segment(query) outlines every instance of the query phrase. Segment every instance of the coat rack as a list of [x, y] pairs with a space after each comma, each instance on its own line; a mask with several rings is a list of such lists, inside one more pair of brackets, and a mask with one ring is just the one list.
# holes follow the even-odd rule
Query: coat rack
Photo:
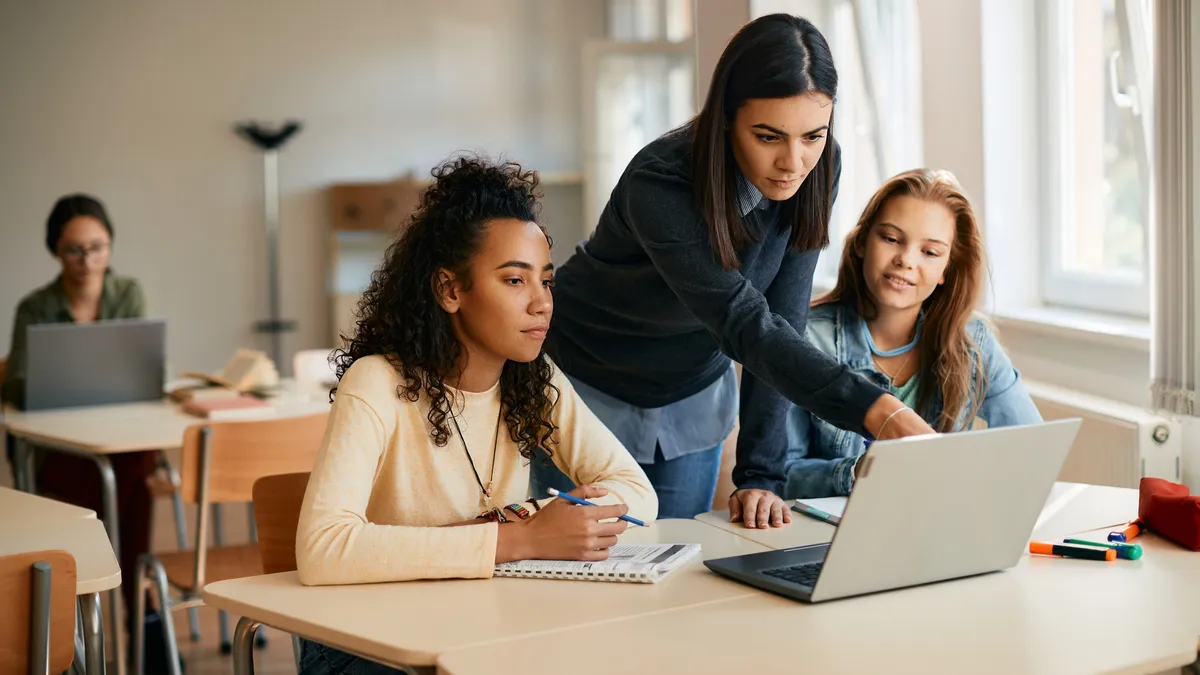
[[267, 245], [269, 317], [254, 324], [254, 332], [261, 334], [270, 335], [270, 355], [277, 369], [282, 369], [283, 359], [282, 339], [284, 334], [296, 330], [296, 321], [281, 318], [278, 259], [279, 205], [278, 154], [283, 145], [302, 128], [300, 122], [288, 120], [281, 128], [271, 130], [255, 122], [239, 124], [234, 128], [239, 135], [253, 144], [263, 152], [264, 172], [264, 210]]

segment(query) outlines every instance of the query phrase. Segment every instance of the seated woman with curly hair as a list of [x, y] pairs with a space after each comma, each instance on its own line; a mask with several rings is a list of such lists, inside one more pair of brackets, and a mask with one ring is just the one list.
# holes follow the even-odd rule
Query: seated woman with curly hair
[[[550, 240], [536, 218], [538, 176], [514, 164], [469, 157], [439, 165], [407, 229], [387, 252], [360, 304], [356, 333], [336, 359], [338, 381], [325, 439], [307, 487], [297, 534], [297, 564], [301, 582], [308, 585], [364, 583], [437, 578], [488, 578], [496, 563], [522, 559], [605, 560], [626, 521], [601, 522], [629, 513], [647, 522], [657, 515], [657, 498], [644, 472], [607, 428], [588, 409], [542, 349], [553, 309]], [[561, 500], [527, 501], [530, 460], [539, 448], [580, 487], [571, 493], [601, 505], [580, 508]], [[374, 672], [375, 665], [317, 643], [304, 643], [301, 673]]]

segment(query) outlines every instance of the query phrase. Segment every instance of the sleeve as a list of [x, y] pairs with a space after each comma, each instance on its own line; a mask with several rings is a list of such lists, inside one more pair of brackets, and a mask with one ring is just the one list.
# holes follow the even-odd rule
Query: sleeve
[[714, 335], [723, 352], [743, 365], [741, 429], [738, 446], [738, 462], [733, 478], [736, 487], [776, 490], [783, 478], [785, 400], [789, 400], [837, 426], [864, 435], [863, 421], [869, 408], [886, 392], [812, 346], [802, 337], [818, 252], [788, 253], [767, 293], [761, 293], [737, 270], [725, 270], [716, 259], [687, 181], [642, 168], [631, 174], [632, 184], [624, 192], [625, 217], [663, 279], [679, 299]]
[[140, 283], [134, 279], [130, 279], [129, 287], [118, 310], [118, 315], [122, 318], [142, 318], [147, 315], [146, 300], [143, 289]]
[[0, 392], [0, 401], [13, 404], [19, 408], [24, 406], [24, 393], [26, 362], [27, 339], [26, 330], [29, 325], [36, 323], [33, 313], [27, 304], [23, 302], [19, 305], [14, 318], [10, 349], [7, 359], [5, 376]]
[[493, 522], [457, 527], [427, 527], [384, 525], [368, 522], [366, 512], [376, 474], [389, 435], [379, 415], [366, 401], [351, 393], [339, 393], [331, 409], [326, 434], [309, 482], [299, 520], [296, 543], [297, 568], [302, 585], [356, 584], [439, 578], [487, 578], [493, 575], [498, 526]]
[[1042, 417], [1027, 390], [1020, 375], [994, 334], [982, 322], [976, 340], [979, 353], [984, 360], [984, 369], [987, 375], [987, 390], [978, 415], [987, 421], [988, 427], [999, 427], [1038, 423], [1042, 421]]
[[646, 522], [655, 520], [659, 502], [647, 476], [625, 447], [586, 405], [567, 379], [556, 369], [553, 385], [559, 389], [558, 400], [553, 413], [559, 441], [553, 449], [552, 460], [577, 485], [591, 485], [608, 489], [608, 496], [593, 501], [600, 504], [623, 503], [628, 506], [630, 515]]
[[849, 495], [853, 485], [855, 467], [860, 456], [824, 458], [818, 446], [820, 439], [811, 413], [802, 408], [792, 407], [788, 414], [788, 444], [785, 487], [781, 496], [787, 499], [817, 498]]

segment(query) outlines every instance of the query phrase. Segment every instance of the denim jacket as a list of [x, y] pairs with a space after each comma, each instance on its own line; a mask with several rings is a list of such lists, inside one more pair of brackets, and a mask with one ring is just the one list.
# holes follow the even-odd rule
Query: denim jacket
[[[863, 437], [833, 426], [800, 407], [791, 406], [787, 419], [788, 449], [784, 498], [811, 498], [848, 495], [853, 487], [855, 463], [865, 448]], [[987, 374], [988, 384], [976, 421], [978, 426], [998, 427], [1041, 422], [1041, 416], [1007, 355], [984, 321], [972, 318], [967, 327]], [[806, 332], [807, 339], [818, 348], [861, 375], [887, 388], [888, 379], [876, 370], [870, 351], [862, 335], [862, 320], [854, 310], [841, 303], [814, 306], [810, 311]], [[928, 411], [922, 411], [926, 421], [933, 424], [941, 414], [941, 400], [936, 400]], [[972, 374], [972, 397], [977, 394], [977, 384]], [[961, 430], [961, 420], [955, 431]]]

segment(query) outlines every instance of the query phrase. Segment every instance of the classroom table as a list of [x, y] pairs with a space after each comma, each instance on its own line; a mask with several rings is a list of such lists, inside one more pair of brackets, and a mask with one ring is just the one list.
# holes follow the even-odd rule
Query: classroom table
[[[76, 455], [94, 461], [100, 472], [105, 527], [114, 550], [120, 551], [120, 537], [116, 507], [117, 487], [110, 456], [122, 453], [180, 448], [185, 429], [206, 420], [182, 412], [177, 404], [166, 399], [159, 401], [26, 412], [8, 408], [0, 421], [0, 426], [17, 440], [13, 471], [18, 489], [33, 492], [32, 445], [40, 451], [50, 451]], [[271, 409], [263, 411], [262, 419], [312, 414], [330, 409], [327, 396], [289, 384]], [[116, 588], [110, 592], [109, 610], [118, 675], [124, 673], [124, 625], [120, 618], [120, 598]]]
[[253, 673], [252, 650], [254, 631], [260, 623], [398, 667], [411, 667], [431, 671], [438, 657], [446, 651], [582, 626], [592, 626], [681, 607], [693, 607], [756, 594], [755, 590], [708, 573], [701, 559], [766, 551], [755, 543], [691, 520], [663, 520], [644, 528], [630, 528], [619, 539], [626, 543], [700, 543], [700, 555], [656, 584], [512, 578], [424, 581], [345, 586], [303, 587], [294, 572], [216, 582], [205, 586], [204, 603], [241, 617], [234, 638], [234, 673]]
[[5, 487], [0, 487], [0, 527], [11, 526], [32, 526], [51, 525], [58, 521], [81, 519], [96, 519], [96, 513], [92, 510]]
[[103, 524], [93, 516], [56, 519], [31, 514], [31, 520], [15, 525], [10, 519], [0, 526], [0, 556], [47, 550], [65, 550], [74, 557], [76, 564], [76, 587], [83, 628], [86, 673], [102, 675], [105, 671], [104, 629], [100, 609], [99, 593], [119, 588], [121, 581], [121, 575], [114, 551]]
[[[1138, 538], [1146, 552], [1140, 560], [1107, 563], [1024, 555], [1013, 569], [969, 578], [811, 605], [764, 593], [609, 623], [599, 639], [596, 631], [577, 629], [502, 641], [445, 653], [438, 660], [438, 672], [444, 675], [502, 675], [543, 671], [545, 664], [569, 664], [572, 675], [667, 672], [714, 673], [1021, 673], [1026, 674], [1157, 673], [1195, 661], [1200, 625], [1200, 556], [1151, 534]], [[1103, 540], [1110, 528], [1102, 527], [1089, 534], [1073, 527], [1093, 527], [1135, 517], [1137, 491], [1086, 486], [1061, 505], [1048, 500], [1046, 511], [1055, 510], [1039, 526], [1044, 536], [1078, 534]], [[774, 548], [821, 543], [829, 538], [821, 530], [784, 528], [771, 530], [743, 530], [747, 538]], [[703, 521], [730, 533], [727, 515], [713, 514]], [[596, 652], [598, 640], [617, 648]]]

